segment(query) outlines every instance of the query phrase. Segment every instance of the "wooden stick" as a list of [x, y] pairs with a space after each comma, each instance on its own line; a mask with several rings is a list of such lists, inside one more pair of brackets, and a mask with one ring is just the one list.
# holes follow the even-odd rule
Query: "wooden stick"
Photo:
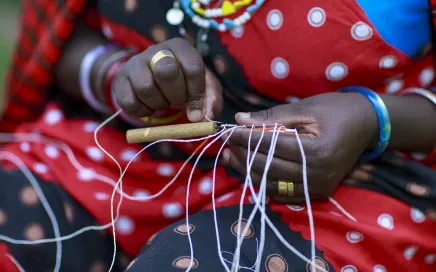
[[193, 138], [211, 135], [217, 133], [217, 126], [216, 122], [202, 122], [198, 123], [193, 123], [173, 125], [152, 127], [147, 128], [143, 128], [128, 130], [126, 134], [127, 142], [131, 144], [135, 143], [139, 143], [150, 142], [163, 139], [174, 139]]

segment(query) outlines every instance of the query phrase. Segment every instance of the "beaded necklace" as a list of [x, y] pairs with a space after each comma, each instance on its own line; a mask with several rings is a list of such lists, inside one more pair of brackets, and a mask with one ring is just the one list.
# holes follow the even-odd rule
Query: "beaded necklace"
[[206, 18], [215, 18], [233, 15], [234, 14], [240, 9], [247, 6], [253, 2], [253, 0], [243, 0], [237, 1], [233, 3], [228, 0], [223, 1], [221, 8], [205, 9], [202, 8], [200, 4], [202, 0], [191, 0], [191, 9], [196, 13]]
[[[202, 28], [216, 30], [223, 32], [230, 30], [243, 25], [250, 20], [255, 11], [256, 11], [264, 4], [265, 0], [256, 0], [255, 4], [249, 6], [243, 14], [234, 19], [225, 18], [221, 24], [212, 18], [227, 16], [236, 13], [237, 9], [249, 4], [254, 0], [244, 0], [238, 1], [232, 4], [228, 1], [224, 1], [221, 9], [199, 9], [199, 2], [196, 0], [180, 0], [175, 2], [174, 7], [167, 12], [167, 22], [173, 25], [179, 25], [183, 22], [184, 14], [187, 14], [191, 19], [193, 23]], [[198, 8], [193, 9], [192, 6], [193, 5]], [[183, 10], [180, 9], [179, 2]]]
[[[249, 6], [254, 0], [240, 0], [233, 3], [227, 0], [224, 1], [220, 9], [200, 9], [200, 3], [206, 5], [210, 4], [212, 0], [175, 0], [173, 7], [167, 12], [166, 17], [168, 23], [175, 26], [179, 26], [179, 31], [181, 36], [186, 37], [186, 31], [182, 25], [185, 14], [189, 16], [192, 22], [200, 28], [197, 39], [197, 48], [203, 56], [207, 56], [209, 53], [209, 47], [206, 42], [209, 29], [212, 30], [223, 32], [237, 28], [242, 26], [250, 20], [252, 16], [265, 2], [265, 0], [256, 0], [255, 3]], [[229, 16], [237, 12], [235, 11], [247, 5], [246, 11], [241, 15], [234, 19], [223, 18], [222, 23], [219, 23], [213, 18]]]

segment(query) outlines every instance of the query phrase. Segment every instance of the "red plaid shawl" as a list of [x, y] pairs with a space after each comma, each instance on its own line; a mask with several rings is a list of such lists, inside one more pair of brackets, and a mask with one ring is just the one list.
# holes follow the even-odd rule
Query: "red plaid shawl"
[[22, 12], [19, 30], [18, 43], [12, 59], [12, 64], [6, 76], [6, 99], [7, 103], [4, 109], [4, 114], [0, 121], [0, 131], [13, 131], [20, 123], [32, 121], [39, 117], [48, 98], [48, 94], [53, 81], [53, 69], [57, 63], [61, 54], [62, 48], [72, 33], [77, 18], [83, 10], [87, 1], [83, 0], [22, 0]]
[[[22, 0], [23, 9], [18, 44], [13, 57], [11, 68], [6, 76], [7, 105], [5, 107], [4, 115], [0, 122], [0, 131], [13, 131], [20, 123], [32, 121], [39, 117], [48, 98], [48, 94], [53, 81], [53, 69], [59, 59], [63, 46], [72, 33], [76, 19], [83, 11], [87, 2], [86, 0]], [[432, 19], [436, 26], [436, 0], [429, 0], [432, 8]]]

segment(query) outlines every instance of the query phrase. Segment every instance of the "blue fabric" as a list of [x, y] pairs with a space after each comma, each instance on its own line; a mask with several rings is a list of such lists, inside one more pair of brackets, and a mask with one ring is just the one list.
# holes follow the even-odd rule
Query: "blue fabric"
[[386, 42], [409, 56], [415, 55], [423, 46], [431, 41], [431, 28], [429, 19], [430, 7], [428, 0], [355, 0], [365, 12], [371, 22]]

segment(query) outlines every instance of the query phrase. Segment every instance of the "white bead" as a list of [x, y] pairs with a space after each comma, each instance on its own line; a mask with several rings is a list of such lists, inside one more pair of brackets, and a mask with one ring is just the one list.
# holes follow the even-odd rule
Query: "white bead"
[[216, 14], [216, 17], [222, 16], [222, 10], [220, 9], [216, 9], [215, 16]]
[[211, 9], [209, 9], [205, 11], [205, 17], [212, 18], [214, 17], [214, 11]]
[[195, 2], [191, 4], [192, 9], [195, 9], [200, 8], [200, 4], [197, 2]]
[[177, 8], [172, 8], [167, 12], [166, 17], [167, 22], [172, 25], [178, 25], [182, 23], [184, 18], [184, 12]]
[[224, 24], [220, 24], [218, 28], [219, 31], [224, 32], [226, 31], [226, 26]]

